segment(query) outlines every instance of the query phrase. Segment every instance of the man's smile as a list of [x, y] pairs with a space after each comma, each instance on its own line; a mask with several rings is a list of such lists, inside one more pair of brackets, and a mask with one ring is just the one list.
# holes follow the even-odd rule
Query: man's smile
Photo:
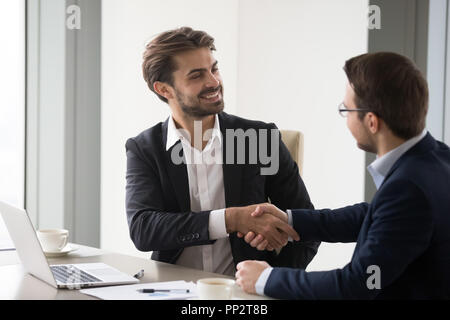
[[200, 98], [210, 103], [213, 103], [218, 101], [222, 98], [221, 91], [221, 86], [214, 91], [212, 92], [210, 91], [206, 93], [199, 95]]

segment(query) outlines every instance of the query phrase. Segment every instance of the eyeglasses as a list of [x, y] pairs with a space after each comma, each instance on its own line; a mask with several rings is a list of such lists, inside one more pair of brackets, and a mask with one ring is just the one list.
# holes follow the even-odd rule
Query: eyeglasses
[[347, 117], [347, 113], [345, 112], [353, 112], [357, 111], [364, 112], [368, 112], [372, 110], [362, 108], [350, 109], [347, 108], [343, 102], [338, 105], [338, 111], [340, 115], [344, 118]]

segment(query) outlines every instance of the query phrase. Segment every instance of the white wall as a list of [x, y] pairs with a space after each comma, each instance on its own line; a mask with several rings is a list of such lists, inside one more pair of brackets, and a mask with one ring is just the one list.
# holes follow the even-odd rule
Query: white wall
[[[364, 189], [364, 153], [356, 148], [355, 141], [347, 129], [345, 120], [338, 115], [337, 106], [343, 100], [346, 78], [343, 68], [344, 62], [350, 57], [367, 52], [367, 13], [368, 1], [354, 0], [339, 1], [329, 0], [312, 1], [308, 0], [247, 0], [240, 1], [239, 16], [238, 114], [245, 117], [274, 122], [279, 128], [303, 131], [305, 137], [304, 180], [312, 201], [316, 208], [334, 208], [363, 201]], [[355, 244], [322, 244], [316, 257], [307, 270], [329, 269], [343, 266], [349, 261]]]
[[167, 118], [169, 114], [169, 108], [148, 89], [141, 72], [142, 54], [145, 48], [145, 44], [157, 34], [163, 31], [183, 26], [190, 26], [196, 29], [207, 30], [216, 40], [217, 51], [214, 56], [219, 60], [222, 77], [224, 81], [226, 110], [231, 113], [236, 113], [237, 64], [238, 52], [238, 0], [215, 0], [213, 4], [207, 0], [193, 0], [189, 1], [177, 0], [158, 1], [154, 0], [109, 0], [102, 2], [102, 117], [101, 204], [101, 248], [148, 257], [136, 250], [129, 237], [125, 209], [125, 178], [126, 166], [125, 143], [128, 138], [135, 136], [144, 130]]
[[[156, 1], [137, 1], [109, 0], [103, 2], [102, 31], [102, 212], [101, 248], [139, 255], [129, 238], [125, 210], [125, 179], [126, 161], [124, 144], [126, 139], [168, 117], [168, 108], [146, 86], [141, 74], [140, 64], [145, 43], [159, 32], [183, 25], [205, 30], [216, 38], [217, 56], [224, 80], [226, 111], [237, 115], [276, 123], [279, 128], [301, 130], [305, 135], [305, 154], [304, 179], [313, 202], [317, 208], [338, 207], [363, 200], [364, 154], [357, 149], [354, 141], [336, 110], [344, 95], [345, 75], [342, 68], [346, 59], [367, 51], [367, 35], [366, 22], [368, 2], [359, 0], [333, 1], [292, 0], [274, 1], [260, 0], [208, 1], [204, 0], [188, 1], [176, 0], [160, 2]], [[327, 269], [342, 266], [349, 261], [354, 245], [324, 245], [308, 270]]]

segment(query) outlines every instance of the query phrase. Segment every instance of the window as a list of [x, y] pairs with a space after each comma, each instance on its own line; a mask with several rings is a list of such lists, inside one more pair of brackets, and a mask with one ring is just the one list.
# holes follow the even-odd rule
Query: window
[[[0, 122], [0, 199], [20, 207], [24, 207], [25, 147], [25, 1], [11, 0], [2, 1], [2, 7], [0, 11], [0, 30], [2, 42], [2, 50], [0, 50]], [[10, 246], [9, 235], [0, 216], [0, 249]]]

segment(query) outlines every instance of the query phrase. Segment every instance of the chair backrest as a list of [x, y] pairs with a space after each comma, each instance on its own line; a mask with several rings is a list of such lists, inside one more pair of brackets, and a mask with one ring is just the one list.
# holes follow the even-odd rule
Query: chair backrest
[[304, 138], [303, 134], [299, 131], [289, 130], [280, 130], [282, 140], [288, 149], [293, 159], [298, 165], [299, 171], [300, 176], [302, 176], [303, 170], [303, 165], [304, 143]]

